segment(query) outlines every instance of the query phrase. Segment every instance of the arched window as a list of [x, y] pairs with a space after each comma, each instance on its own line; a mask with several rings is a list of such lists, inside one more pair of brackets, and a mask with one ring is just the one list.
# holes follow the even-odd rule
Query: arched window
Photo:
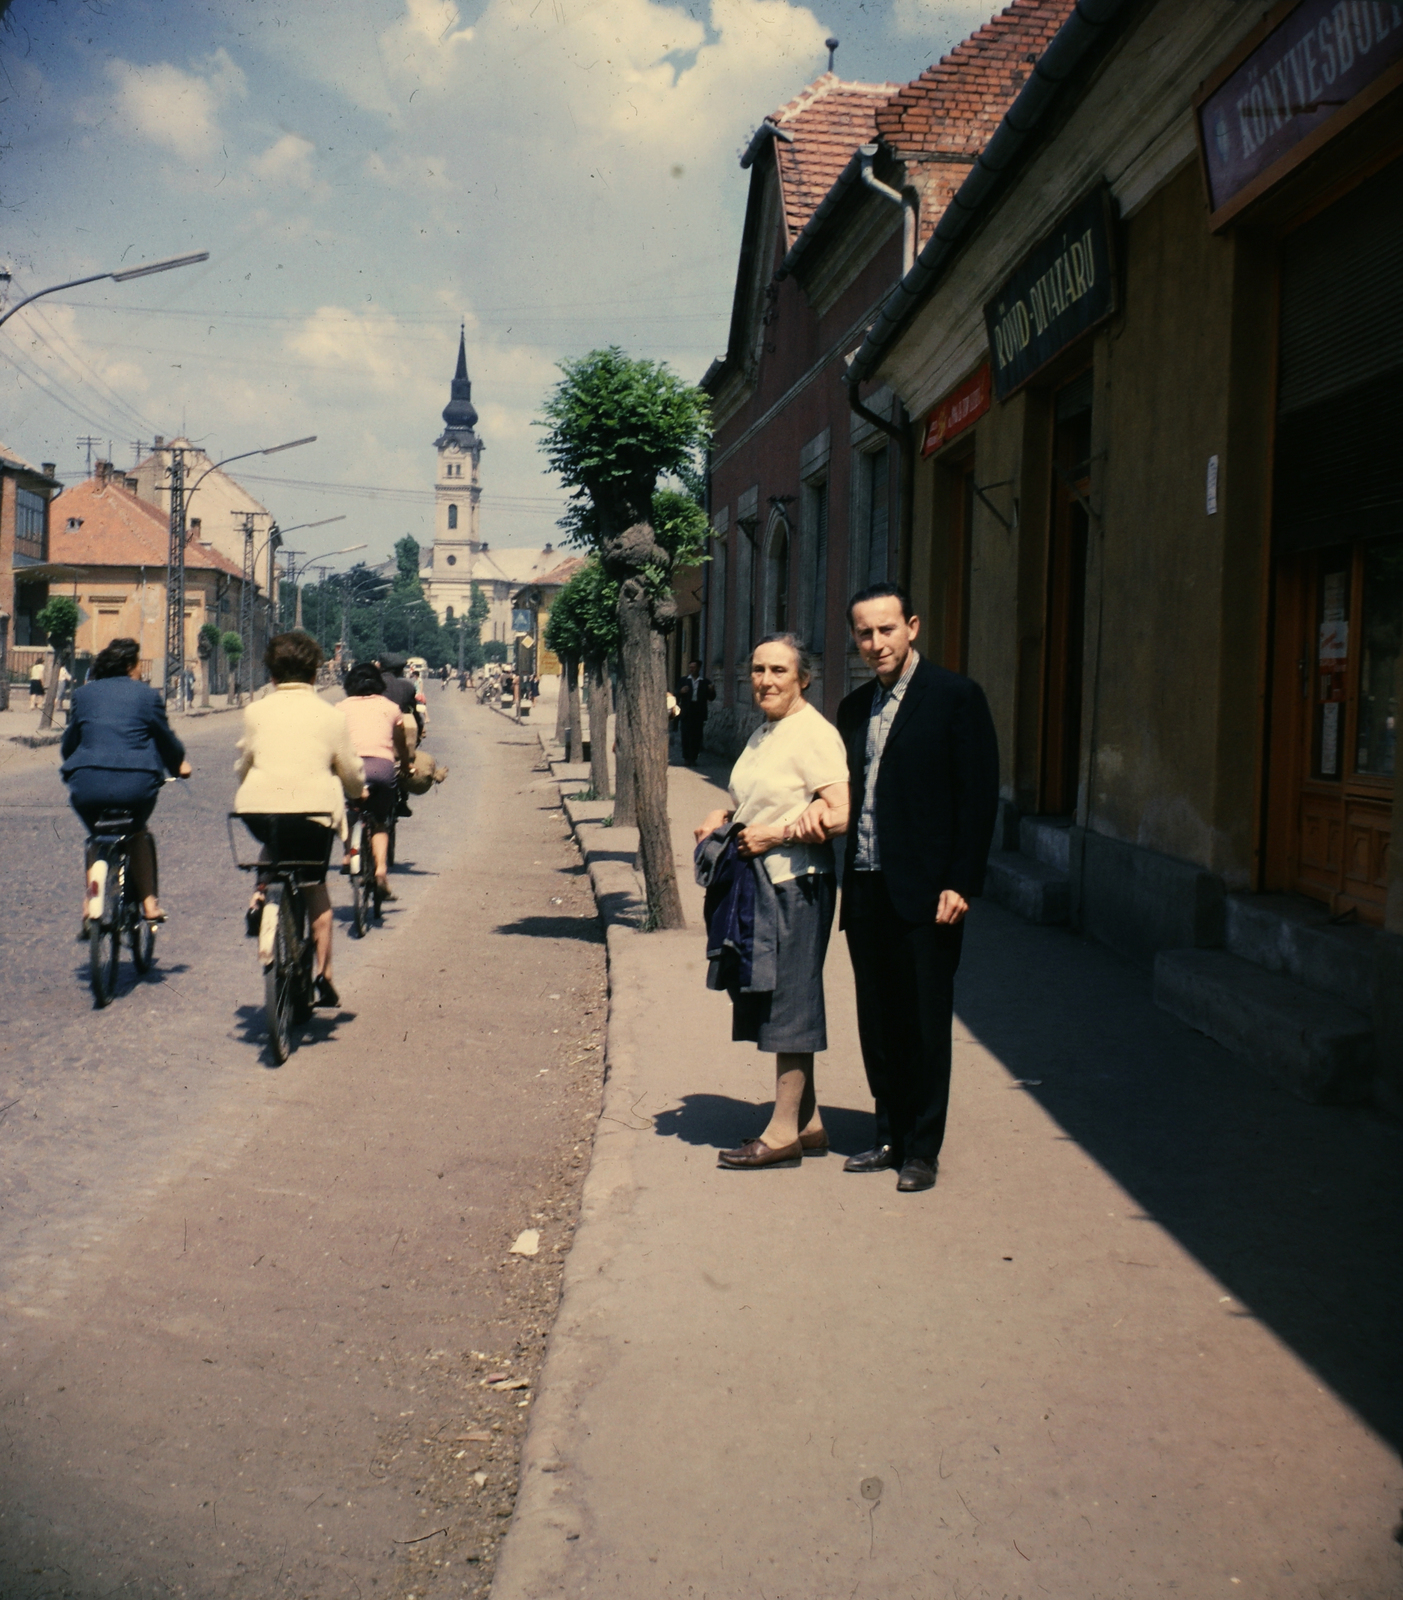
[[451, 605], [446, 608], [446, 621], [451, 623], [454, 619], [454, 609]]
[[788, 521], [782, 510], [777, 507], [771, 518], [764, 544], [762, 579], [762, 632], [783, 632], [789, 629], [790, 606], [789, 601], [790, 577], [791, 533]]
[[451, 530], [458, 528], [458, 506], [455, 504], [450, 504], [448, 508], [448, 528]]

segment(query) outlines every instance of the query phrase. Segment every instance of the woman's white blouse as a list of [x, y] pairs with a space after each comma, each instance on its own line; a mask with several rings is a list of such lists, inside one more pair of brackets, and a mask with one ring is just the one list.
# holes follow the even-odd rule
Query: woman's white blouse
[[[729, 777], [734, 822], [746, 825], [784, 827], [798, 818], [822, 788], [849, 781], [846, 752], [839, 732], [807, 701], [799, 711], [775, 721], [766, 721], [750, 736]], [[794, 844], [773, 847], [763, 858], [772, 882], [782, 882], [810, 873], [835, 871], [831, 841], [820, 845]]]

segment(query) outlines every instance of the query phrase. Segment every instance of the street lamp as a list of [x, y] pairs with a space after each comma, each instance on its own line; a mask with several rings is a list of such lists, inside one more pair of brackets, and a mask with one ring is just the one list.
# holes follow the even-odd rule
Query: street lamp
[[[39, 298], [70, 288], [108, 279], [119, 283], [209, 260], [209, 251], [202, 251], [144, 264], [127, 270], [100, 273], [47, 287], [25, 297], [0, 316], [0, 326], [19, 310]], [[0, 281], [10, 282], [9, 273], [0, 273]]]
[[[314, 434], [278, 445], [237, 453], [211, 464], [187, 491], [185, 487], [185, 447], [172, 447], [169, 471], [171, 482], [170, 534], [167, 573], [167, 613], [163, 684], [167, 708], [181, 704], [181, 683], [185, 668], [185, 565], [186, 521], [189, 502], [204, 480], [217, 468], [256, 455], [269, 455], [317, 441]], [[158, 264], [150, 269], [133, 269], [136, 276], [148, 270], [165, 270], [165, 265]]]
[[[308, 566], [317, 562], [328, 561], [334, 557], [365, 549], [367, 545], [363, 542], [305, 560], [289, 567], [288, 579], [293, 583], [295, 600], [293, 628], [300, 630], [303, 624], [301, 578]], [[287, 552], [300, 555], [305, 552]]]

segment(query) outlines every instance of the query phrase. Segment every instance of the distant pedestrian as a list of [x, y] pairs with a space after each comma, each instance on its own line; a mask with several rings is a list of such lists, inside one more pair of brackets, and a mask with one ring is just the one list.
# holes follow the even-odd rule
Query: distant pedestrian
[[933, 1187], [946, 1126], [950, 1082], [953, 987], [970, 899], [981, 893], [997, 807], [999, 770], [996, 737], [984, 694], [977, 683], [922, 659], [914, 647], [920, 624], [899, 587], [879, 583], [856, 593], [847, 610], [854, 643], [878, 681], [852, 691], [839, 706], [838, 727], [846, 747], [855, 819], [847, 837], [841, 920], [854, 969], [860, 1042], [877, 1121], [874, 1148], [848, 1159], [845, 1172], [899, 1170], [898, 1190], [912, 1192]]
[[713, 811], [695, 831], [699, 878], [707, 883], [709, 987], [726, 989], [733, 1000], [732, 1039], [756, 1042], [759, 1051], [776, 1053], [775, 1103], [769, 1123], [759, 1136], [719, 1155], [721, 1166], [744, 1169], [796, 1163], [804, 1153], [828, 1149], [814, 1085], [814, 1053], [828, 1048], [822, 972], [836, 899], [832, 837], [845, 831], [848, 821], [847, 761], [839, 733], [802, 696], [811, 676], [807, 652], [792, 634], [769, 635], [754, 648], [751, 666], [752, 692], [765, 720], [750, 738], [731, 772], [731, 808]]
[[42, 660], [36, 660], [31, 667], [29, 675], [29, 691], [32, 711], [39, 709], [42, 705], [46, 687], [45, 678], [45, 671]]
[[688, 663], [687, 675], [679, 681], [676, 696], [680, 713], [680, 732], [683, 762], [689, 766], [696, 766], [702, 746], [709, 705], [716, 697], [715, 687], [703, 674], [701, 661], [694, 659]]

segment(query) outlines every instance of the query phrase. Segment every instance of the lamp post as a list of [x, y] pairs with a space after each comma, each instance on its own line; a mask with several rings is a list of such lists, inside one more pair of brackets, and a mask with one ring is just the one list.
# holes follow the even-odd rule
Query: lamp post
[[[47, 287], [24, 297], [0, 316], [0, 326], [22, 308], [37, 299], [66, 289], [108, 279], [120, 283], [209, 260], [208, 250], [147, 263], [131, 269], [99, 273]], [[10, 282], [10, 273], [0, 273], [0, 281]]]
[[[363, 542], [355, 545], [309, 558], [304, 561], [289, 564], [287, 576], [294, 588], [294, 614], [293, 629], [301, 630], [303, 625], [302, 600], [302, 580], [307, 568], [317, 562], [328, 561], [334, 557], [365, 549], [367, 544]], [[305, 553], [288, 551], [288, 555], [302, 555]]]
[[[307, 436], [272, 447], [265, 447], [238, 453], [211, 464], [187, 491], [185, 487], [185, 447], [172, 447], [170, 469], [170, 532], [167, 574], [167, 611], [163, 687], [167, 708], [180, 707], [183, 698], [181, 690], [185, 664], [185, 564], [186, 524], [189, 503], [209, 473], [227, 464], [256, 455], [269, 455], [314, 442], [317, 436]], [[153, 270], [166, 270], [161, 266]]]

